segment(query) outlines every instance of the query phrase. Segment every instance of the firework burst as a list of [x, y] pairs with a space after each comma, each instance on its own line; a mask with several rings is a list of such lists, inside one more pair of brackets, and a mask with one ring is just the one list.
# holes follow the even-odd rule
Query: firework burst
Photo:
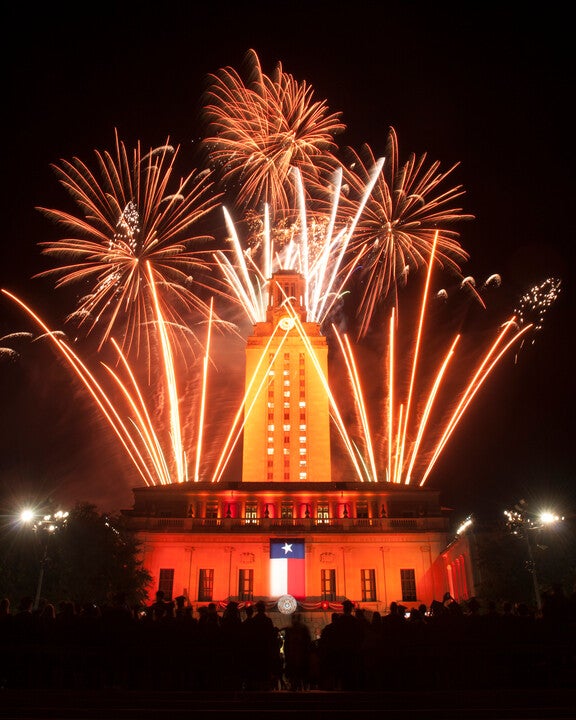
[[354, 215], [343, 225], [337, 226], [338, 207], [341, 194], [342, 170], [336, 171], [332, 191], [332, 204], [329, 214], [319, 218], [308, 214], [303, 181], [298, 169], [294, 170], [299, 208], [298, 219], [292, 222], [281, 221], [271, 225], [267, 204], [258, 225], [257, 233], [253, 231], [248, 249], [243, 248], [237, 229], [229, 212], [223, 208], [232, 246], [231, 255], [220, 251], [214, 256], [224, 277], [231, 299], [238, 303], [253, 324], [265, 320], [268, 303], [268, 284], [275, 270], [287, 269], [294, 270], [303, 276], [305, 284], [304, 304], [308, 321], [323, 324], [341, 296], [355, 264], [350, 262], [346, 272], [342, 272], [342, 265], [349, 243], [383, 163], [381, 159], [375, 162], [359, 200], [354, 209]]
[[[390, 292], [406, 282], [409, 272], [428, 264], [436, 234], [438, 233], [436, 262], [456, 274], [460, 274], [460, 265], [469, 258], [458, 241], [459, 233], [449, 227], [452, 223], [473, 217], [465, 214], [454, 203], [464, 192], [460, 185], [443, 190], [444, 182], [457, 166], [441, 172], [439, 161], [428, 165], [426, 153], [418, 158], [413, 153], [405, 164], [399, 165], [397, 136], [393, 128], [389, 130], [384, 167], [368, 199], [349, 249], [354, 261], [360, 268], [357, 277], [362, 289], [358, 309], [360, 338], [366, 334], [377, 308]], [[365, 145], [359, 154], [350, 149], [351, 161], [347, 166], [345, 180], [350, 188], [350, 198], [358, 197], [374, 164], [374, 156], [369, 146]]]
[[208, 134], [204, 141], [211, 161], [220, 171], [223, 185], [235, 187], [237, 206], [255, 208], [266, 202], [273, 210], [289, 208], [294, 194], [294, 182], [291, 169], [298, 168], [307, 187], [315, 187], [324, 171], [334, 169], [336, 165], [334, 135], [344, 129], [339, 113], [330, 113], [325, 102], [314, 99], [313, 89], [305, 82], [299, 82], [284, 71], [279, 62], [272, 76], [264, 75], [257, 53], [252, 50], [247, 54], [248, 80], [244, 80], [235, 69], [228, 67], [211, 76], [206, 99], [205, 114], [208, 124]]
[[517, 309], [515, 310], [520, 326], [530, 322], [533, 326], [534, 332], [538, 332], [542, 330], [545, 316], [550, 307], [557, 299], [561, 289], [561, 280], [554, 278], [548, 278], [539, 284], [533, 286], [521, 297]]
[[89, 332], [99, 331], [100, 348], [113, 333], [122, 336], [121, 346], [127, 353], [133, 345], [137, 352], [150, 349], [152, 328], [157, 320], [151, 289], [150, 277], [159, 291], [159, 301], [167, 325], [185, 333], [184, 312], [194, 310], [206, 319], [211, 311], [199, 293], [206, 288], [200, 279], [209, 266], [207, 252], [199, 247], [209, 236], [194, 233], [193, 227], [216, 206], [218, 198], [213, 191], [209, 173], [194, 170], [170, 189], [178, 150], [167, 144], [143, 154], [139, 142], [131, 154], [116, 135], [115, 153], [96, 151], [97, 171], [93, 171], [77, 157], [54, 166], [59, 180], [79, 207], [82, 214], [74, 215], [58, 209], [38, 208], [47, 216], [70, 231], [70, 237], [40, 244], [45, 254], [62, 261], [59, 266], [40, 274], [46, 276], [58, 276], [57, 287], [78, 283], [87, 289], [77, 309], [70, 317]]

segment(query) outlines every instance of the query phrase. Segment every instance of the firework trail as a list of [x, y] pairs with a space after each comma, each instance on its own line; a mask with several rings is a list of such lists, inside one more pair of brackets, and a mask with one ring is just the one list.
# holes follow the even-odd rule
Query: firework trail
[[[90, 368], [72, 348], [61, 332], [52, 331], [38, 314], [17, 297], [6, 290], [1, 292], [17, 304], [43, 331], [42, 337], [48, 338], [76, 376], [83, 384], [126, 451], [133, 465], [146, 485], [170, 484], [189, 480], [185, 447], [180, 430], [182, 425], [178, 410], [177, 385], [169, 346], [165, 354], [169, 365], [166, 371], [167, 392], [169, 396], [170, 428], [169, 439], [163, 438], [153, 419], [153, 412], [156, 408], [151, 409], [126, 356], [113, 338], [110, 342], [117, 355], [117, 370], [101, 360], [99, 364], [124, 402], [117, 402], [103, 380]], [[160, 316], [159, 330], [162, 334], [162, 342], [169, 345], [169, 338]], [[197, 424], [198, 442], [196, 466], [200, 465], [201, 453], [201, 435]], [[204, 385], [207, 377], [208, 354], [204, 361]], [[207, 333], [210, 339], [213, 324], [209, 322]], [[202, 406], [199, 422], [203, 423], [204, 406]], [[11, 339], [17, 336], [13, 335], [3, 339]]]
[[[510, 317], [499, 329], [488, 347], [478, 350], [476, 364], [467, 365], [463, 373], [457, 368], [452, 371], [461, 335], [454, 336], [433, 370], [422, 370], [420, 366], [423, 354], [430, 361], [426, 331], [428, 303], [431, 296], [430, 285], [436, 245], [434, 241], [432, 248], [420, 308], [418, 321], [414, 333], [411, 363], [397, 367], [397, 335], [402, 329], [395, 320], [393, 307], [389, 323], [388, 351], [386, 361], [387, 409], [378, 420], [378, 432], [385, 440], [384, 450], [378, 458], [374, 451], [377, 444], [371, 430], [376, 423], [370, 422], [353, 349], [347, 337], [338, 336], [340, 348], [345, 358], [352, 393], [361, 431], [360, 439], [352, 441], [358, 464], [364, 468], [364, 479], [374, 482], [381, 480], [407, 485], [416, 482], [421, 486], [425, 484], [436, 463], [472, 401], [502, 359], [513, 348], [519, 345], [532, 327], [529, 323], [518, 326], [515, 316]], [[451, 372], [460, 375], [459, 390], [446, 398], [442, 391]], [[490, 282], [496, 282], [497, 276], [491, 276]]]
[[61, 262], [58, 267], [45, 271], [41, 276], [57, 276], [57, 287], [76, 284], [90, 288], [71, 317], [89, 332], [99, 331], [100, 349], [113, 333], [122, 338], [120, 345], [125, 353], [147, 351], [149, 361], [157, 318], [151, 287], [158, 290], [158, 301], [166, 324], [188, 341], [191, 335], [182, 316], [191, 309], [208, 319], [210, 306], [198, 294], [206, 288], [200, 278], [210, 265], [211, 253], [201, 248], [210, 236], [195, 233], [193, 229], [217, 204], [218, 197], [214, 192], [209, 173], [193, 171], [171, 188], [178, 150], [167, 144], [143, 154], [139, 143], [130, 154], [116, 134], [115, 153], [95, 151], [97, 166], [95, 172], [77, 157], [54, 166], [59, 180], [80, 209], [78, 216], [58, 209], [39, 208], [45, 215], [72, 233], [66, 238], [40, 244], [43, 253]]
[[208, 125], [207, 136], [203, 142], [212, 164], [218, 169], [222, 184], [235, 190], [235, 203], [242, 208], [250, 207], [259, 211], [265, 202], [274, 211], [291, 207], [295, 190], [292, 168], [298, 168], [306, 187], [315, 187], [324, 173], [333, 171], [336, 167], [334, 135], [344, 130], [339, 113], [330, 113], [325, 102], [314, 99], [313, 89], [305, 82], [299, 82], [285, 72], [279, 62], [271, 76], [264, 74], [255, 50], [250, 50], [247, 55], [248, 76], [245, 81], [235, 69], [227, 67], [210, 76], [204, 111]]
[[[431, 260], [432, 248], [437, 235], [436, 262], [458, 276], [461, 265], [469, 256], [459, 243], [459, 233], [449, 227], [455, 222], [470, 219], [455, 203], [464, 193], [460, 185], [444, 189], [445, 182], [458, 165], [441, 172], [439, 161], [428, 165], [426, 153], [418, 158], [413, 153], [403, 165], [399, 164], [397, 135], [392, 127], [388, 136], [383, 169], [369, 195], [349, 249], [352, 262], [357, 265], [356, 280], [360, 287], [360, 301], [357, 308], [359, 320], [358, 339], [366, 335], [375, 313], [390, 292], [396, 293], [397, 287], [406, 283], [409, 271], [428, 266]], [[349, 197], [353, 199], [361, 194], [374, 164], [374, 157], [369, 145], [364, 145], [360, 153], [350, 150], [351, 160], [346, 167], [345, 181], [350, 187]]]
[[271, 225], [267, 205], [264, 210], [262, 229], [256, 248], [244, 249], [236, 227], [228, 210], [223, 208], [232, 246], [231, 256], [221, 251], [215, 253], [215, 259], [221, 270], [231, 297], [243, 310], [251, 323], [264, 322], [268, 305], [268, 286], [273, 273], [277, 270], [286, 269], [294, 270], [303, 276], [305, 284], [304, 306], [307, 310], [307, 321], [323, 324], [346, 288], [346, 284], [355, 265], [350, 262], [346, 272], [342, 272], [342, 266], [349, 244], [367, 201], [384, 163], [384, 159], [377, 159], [368, 177], [363, 193], [354, 209], [354, 216], [341, 227], [337, 228], [338, 205], [341, 195], [342, 170], [336, 171], [333, 189], [332, 208], [324, 223], [318, 223], [316, 218], [309, 219], [303, 182], [298, 169], [294, 170], [299, 203], [299, 221], [291, 226], [288, 236], [280, 236]]
[[[385, 157], [376, 159], [367, 144], [343, 169], [336, 160], [334, 136], [344, 129], [339, 113], [330, 113], [325, 102], [316, 100], [311, 87], [286, 74], [279, 63], [271, 77], [264, 74], [255, 51], [247, 53], [248, 78], [228, 67], [211, 76], [205, 113], [209, 131], [203, 145], [225, 191], [236, 190], [235, 205], [242, 210], [249, 237], [244, 239], [227, 208], [223, 208], [229, 244], [225, 250], [206, 249], [211, 236], [196, 230], [219, 203], [210, 171], [194, 171], [171, 187], [178, 151], [168, 144], [143, 154], [139, 143], [130, 153], [117, 136], [114, 152], [96, 152], [95, 171], [77, 158], [54, 167], [60, 181], [81, 211], [76, 215], [60, 210], [39, 208], [44, 214], [69, 230], [71, 237], [41, 244], [43, 253], [63, 263], [41, 275], [57, 276], [57, 287], [83, 283], [89, 289], [70, 318], [99, 336], [99, 349], [112, 345], [117, 365], [99, 364], [122, 401], [119, 407], [101, 381], [59, 333], [50, 330], [38, 315], [7, 291], [3, 291], [33, 318], [82, 382], [119, 439], [143, 481], [148, 485], [221, 478], [251, 411], [244, 396], [235, 413], [229, 434], [221, 444], [213, 441], [209, 463], [204, 453], [212, 327], [222, 323], [205, 297], [215, 292], [237, 306], [252, 324], [265, 321], [270, 280], [277, 270], [293, 270], [304, 277], [306, 321], [326, 325], [341, 297], [354, 286], [360, 292], [357, 310], [359, 342], [369, 332], [386, 297], [394, 295], [385, 365], [387, 392], [385, 413], [373, 420], [364, 399], [370, 378], [363, 378], [349, 339], [332, 326], [345, 363], [360, 433], [354, 438], [350, 432], [290, 297], [284, 302], [329, 399], [330, 414], [359, 481], [424, 484], [477, 393], [503, 357], [533, 329], [540, 330], [546, 310], [558, 295], [561, 282], [550, 278], [524, 295], [515, 316], [502, 325], [489, 347], [479, 349], [477, 364], [462, 371], [459, 392], [449, 398], [449, 413], [442, 403], [460, 344], [460, 335], [453, 336], [431, 372], [424, 372], [422, 359], [428, 352], [427, 306], [433, 269], [441, 267], [461, 279], [460, 287], [484, 304], [472, 275], [462, 278], [461, 265], [469, 258], [451, 224], [468, 218], [457, 205], [462, 186], [442, 188], [457, 165], [445, 171], [422, 155], [399, 164], [396, 132], [390, 129]], [[404, 367], [398, 361], [397, 288], [405, 283], [409, 272], [426, 267], [427, 275], [411, 354]], [[159, 377], [153, 408], [140, 387], [128, 358], [144, 352]], [[202, 371], [192, 381], [178, 374], [175, 352], [195, 351], [203, 345]], [[202, 340], [186, 325], [191, 313], [205, 320], [209, 331]], [[181, 387], [195, 388], [185, 419], [182, 412]], [[161, 436], [156, 423], [160, 415], [168, 417], [169, 431]], [[201, 280], [217, 267], [223, 280]], [[500, 284], [500, 277], [492, 274], [483, 287]], [[188, 426], [195, 431], [195, 445], [185, 437]], [[0, 357], [13, 357], [11, 348], [0, 348]], [[449, 293], [442, 289], [435, 297], [446, 299]], [[246, 385], [254, 395], [253, 378]]]

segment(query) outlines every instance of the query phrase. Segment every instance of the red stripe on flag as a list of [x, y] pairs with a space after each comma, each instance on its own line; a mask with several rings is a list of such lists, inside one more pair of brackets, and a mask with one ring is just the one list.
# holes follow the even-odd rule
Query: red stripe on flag
[[287, 592], [295, 598], [306, 598], [305, 585], [305, 559], [289, 559], [288, 564], [288, 573]]

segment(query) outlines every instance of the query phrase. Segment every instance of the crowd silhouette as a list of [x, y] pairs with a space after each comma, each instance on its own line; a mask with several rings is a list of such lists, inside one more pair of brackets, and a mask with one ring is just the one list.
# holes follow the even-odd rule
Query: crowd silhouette
[[386, 613], [367, 612], [346, 599], [340, 612], [333, 612], [315, 638], [299, 612], [281, 618], [288, 624], [276, 627], [263, 600], [241, 608], [231, 600], [220, 614], [215, 602], [193, 608], [183, 596], [168, 601], [160, 591], [151, 605], [135, 612], [120, 594], [102, 608], [90, 604], [79, 608], [65, 600], [56, 607], [44, 601], [34, 610], [32, 598], [23, 598], [15, 610], [7, 599], [0, 600], [0, 688], [77, 689], [100, 688], [219, 691], [358, 691], [433, 690], [573, 687], [576, 677], [576, 600], [556, 588], [544, 596], [541, 612], [536, 613], [523, 603], [482, 604], [475, 598], [459, 604], [448, 595], [430, 605], [408, 608], [393, 602]]

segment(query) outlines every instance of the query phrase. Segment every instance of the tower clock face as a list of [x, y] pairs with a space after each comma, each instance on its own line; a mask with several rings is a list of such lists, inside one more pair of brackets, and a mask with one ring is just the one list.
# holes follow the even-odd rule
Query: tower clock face
[[280, 319], [279, 324], [280, 328], [285, 331], [288, 331], [294, 327], [295, 323], [293, 318], [286, 316], [285, 316]]

